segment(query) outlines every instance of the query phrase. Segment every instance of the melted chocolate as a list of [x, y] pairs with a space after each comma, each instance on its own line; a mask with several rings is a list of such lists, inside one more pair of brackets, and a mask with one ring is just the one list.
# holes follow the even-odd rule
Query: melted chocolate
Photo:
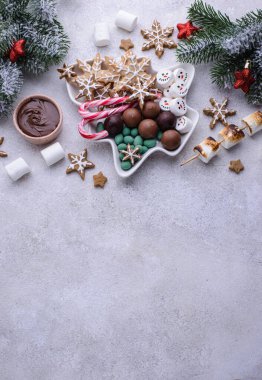
[[21, 107], [18, 113], [17, 119], [20, 129], [27, 135], [33, 137], [39, 137], [46, 136], [53, 132], [57, 128], [60, 118], [59, 112], [55, 105], [50, 101], [38, 98], [32, 98]]

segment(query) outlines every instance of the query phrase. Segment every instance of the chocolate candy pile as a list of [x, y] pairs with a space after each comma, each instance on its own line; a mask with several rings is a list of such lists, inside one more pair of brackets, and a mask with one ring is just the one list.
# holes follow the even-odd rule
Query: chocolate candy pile
[[176, 129], [177, 117], [169, 111], [161, 111], [159, 104], [153, 101], [147, 101], [142, 111], [137, 108], [131, 108], [126, 110], [122, 115], [118, 114], [112, 116], [105, 119], [104, 123], [100, 122], [97, 125], [97, 132], [104, 130], [108, 132], [110, 137], [113, 137], [120, 153], [119, 156], [121, 163], [121, 168], [124, 170], [128, 170], [150, 149], [156, 146], [157, 142], [159, 140], [164, 148], [171, 151], [177, 149], [181, 143], [181, 135]]

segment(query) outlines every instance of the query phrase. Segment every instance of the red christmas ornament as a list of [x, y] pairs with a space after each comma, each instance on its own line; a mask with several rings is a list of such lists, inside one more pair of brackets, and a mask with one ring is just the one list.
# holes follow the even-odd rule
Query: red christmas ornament
[[20, 39], [20, 40], [14, 42], [9, 52], [9, 58], [12, 63], [16, 62], [17, 61], [19, 57], [25, 56], [25, 45], [26, 41], [24, 39]]
[[234, 88], [237, 89], [241, 88], [243, 92], [247, 93], [249, 90], [251, 85], [255, 82], [255, 78], [253, 77], [252, 76], [251, 71], [249, 67], [250, 65], [250, 61], [247, 61], [243, 70], [239, 71], [236, 71], [234, 75], [235, 75], [236, 80], [234, 84]]
[[200, 29], [200, 28], [197, 27], [193, 25], [191, 21], [188, 21], [184, 24], [177, 24], [177, 27], [179, 32], [177, 37], [179, 38], [177, 39], [184, 39], [189, 38], [192, 34]]

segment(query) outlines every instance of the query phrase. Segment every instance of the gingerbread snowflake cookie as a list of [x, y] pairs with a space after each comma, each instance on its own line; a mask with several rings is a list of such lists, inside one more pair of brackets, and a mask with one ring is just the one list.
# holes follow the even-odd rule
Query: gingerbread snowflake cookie
[[149, 50], [153, 48], [155, 48], [155, 52], [159, 59], [164, 53], [164, 48], [169, 48], [169, 49], [178, 47], [177, 46], [177, 45], [173, 39], [169, 37], [173, 35], [174, 29], [175, 28], [171, 27], [162, 28], [160, 24], [157, 20], [154, 20], [151, 29], [143, 29], [142, 28], [141, 33], [146, 40], [149, 40], [144, 43], [142, 47], [142, 51]]
[[130, 144], [128, 144], [126, 150], [120, 150], [120, 153], [124, 154], [123, 160], [121, 161], [130, 161], [130, 162], [132, 166], [136, 163], [134, 162], [141, 159], [141, 155], [139, 153], [139, 147], [136, 147], [133, 149]]
[[157, 98], [157, 97], [156, 93], [152, 93], [150, 89], [154, 86], [155, 80], [154, 78], [143, 83], [138, 79], [137, 78], [135, 82], [134, 80], [134, 84], [125, 85], [123, 88], [132, 94], [129, 97], [129, 101], [132, 101], [137, 100], [139, 103], [140, 108], [143, 109], [145, 102], [145, 100], [153, 100]]
[[226, 118], [228, 116], [232, 116], [236, 114], [236, 111], [227, 109], [228, 98], [225, 98], [222, 103], [218, 103], [214, 98], [210, 98], [210, 102], [213, 107], [211, 108], [206, 108], [203, 110], [204, 114], [208, 116], [212, 116], [212, 119], [209, 125], [211, 129], [213, 129], [218, 121], [222, 121], [222, 124], [226, 125], [228, 124]]
[[78, 155], [70, 153], [69, 152], [68, 157], [71, 163], [67, 168], [66, 173], [67, 174], [74, 172], [77, 172], [84, 181], [85, 177], [85, 170], [88, 169], [94, 168], [95, 166], [92, 162], [87, 159], [87, 149], [85, 149]]
[[59, 79], [65, 79], [69, 81], [77, 76], [77, 74], [75, 70], [75, 65], [66, 65], [65, 62], [62, 67], [56, 70], [60, 73]]

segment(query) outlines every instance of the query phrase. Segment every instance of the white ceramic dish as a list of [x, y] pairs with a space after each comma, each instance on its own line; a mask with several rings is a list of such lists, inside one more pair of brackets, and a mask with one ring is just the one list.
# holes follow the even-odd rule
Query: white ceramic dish
[[[114, 163], [116, 170], [119, 176], [125, 178], [130, 176], [135, 173], [147, 158], [155, 152], [162, 152], [167, 155], [173, 157], [177, 156], [183, 149], [187, 143], [195, 129], [199, 118], [198, 112], [192, 108], [188, 106], [187, 112], [185, 116], [192, 120], [193, 124], [192, 130], [188, 133], [181, 136], [181, 144], [178, 149], [173, 151], [169, 151], [163, 148], [161, 143], [158, 141], [156, 147], [149, 149], [135, 165], [128, 171], [124, 171], [121, 167], [121, 163], [119, 159], [119, 153], [116, 145], [113, 138], [107, 138], [99, 140], [96, 140], [96, 143], [109, 143], [112, 147]], [[178, 63], [168, 69], [173, 71], [177, 68], [181, 68], [185, 69], [188, 73], [188, 86], [190, 89], [194, 76], [195, 72], [195, 68], [190, 64], [184, 64]], [[83, 104], [75, 99], [77, 89], [76, 89], [67, 82], [66, 82], [68, 94], [72, 102], [78, 106]], [[95, 131], [95, 127], [96, 123], [91, 123], [93, 124], [89, 127]], [[151, 68], [152, 74], [157, 72]]]

